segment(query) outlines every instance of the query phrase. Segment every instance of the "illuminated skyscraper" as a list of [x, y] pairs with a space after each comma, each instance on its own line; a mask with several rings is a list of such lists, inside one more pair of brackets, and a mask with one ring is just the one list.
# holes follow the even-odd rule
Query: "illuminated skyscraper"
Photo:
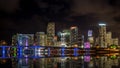
[[34, 34], [16, 34], [18, 35], [14, 35], [12, 38], [12, 45], [19, 46], [24, 46], [33, 45], [34, 41]]
[[69, 29], [65, 29], [60, 32], [58, 32], [58, 35], [60, 39], [60, 44], [61, 42], [60, 46], [70, 46], [70, 30]]
[[99, 44], [102, 48], [106, 48], [107, 47], [106, 36], [106, 24], [99, 24]]
[[57, 42], [58, 38], [57, 36], [54, 36], [54, 46], [58, 46], [58, 40]]
[[71, 46], [78, 45], [78, 27], [76, 26], [74, 26], [70, 28], [70, 35], [71, 33], [70, 40]]
[[66, 47], [66, 43], [67, 45], [66, 41], [66, 37], [65, 39], [66, 33], [62, 32], [58, 32], [60, 33], [60, 40], [61, 42], [60, 46], [65, 47]]
[[22, 46], [26, 46], [33, 45], [34, 41], [34, 34], [17, 34], [17, 39], [18, 45]]
[[107, 46], [113, 45], [112, 44], [112, 33], [111, 32], [107, 32], [106, 37], [107, 42]]
[[55, 35], [55, 23], [54, 22], [50, 22], [49, 24], [48, 22], [47, 31], [47, 45], [50, 46], [54, 45], [54, 43], [53, 39]]
[[69, 29], [65, 29], [64, 31], [63, 29], [63, 33], [65, 33], [65, 42], [68, 44], [66, 45], [70, 45], [70, 30]]
[[88, 41], [90, 42], [91, 46], [92, 48], [94, 44], [93, 32], [92, 30], [88, 30]]
[[48, 45], [46, 44], [47, 42], [47, 37], [44, 32], [37, 32], [35, 36], [36, 36], [35, 43], [36, 41], [36, 45], [44, 46]]

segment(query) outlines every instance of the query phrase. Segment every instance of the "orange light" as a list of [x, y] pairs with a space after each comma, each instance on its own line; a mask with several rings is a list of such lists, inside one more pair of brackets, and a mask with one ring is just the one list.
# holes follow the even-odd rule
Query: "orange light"
[[76, 29], [78, 27], [74, 26], [69, 29]]

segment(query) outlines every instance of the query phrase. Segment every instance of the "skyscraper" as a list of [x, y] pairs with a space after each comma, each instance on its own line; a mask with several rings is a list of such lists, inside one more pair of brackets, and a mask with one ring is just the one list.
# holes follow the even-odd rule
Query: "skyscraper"
[[34, 35], [36, 36], [35, 43], [36, 41], [36, 45], [44, 46], [48, 45], [46, 44], [47, 42], [47, 37], [44, 32], [38, 32]]
[[91, 46], [92, 48], [94, 44], [93, 32], [92, 30], [88, 30], [88, 41], [90, 42]]
[[50, 46], [54, 45], [54, 43], [53, 39], [55, 35], [55, 23], [54, 22], [50, 22], [49, 24], [48, 22], [47, 31], [47, 45]]
[[107, 32], [106, 36], [107, 46], [113, 45], [112, 44], [112, 33], [111, 32]]
[[99, 24], [99, 43], [100, 47], [105, 48], [107, 47], [106, 38], [106, 24]]
[[22, 46], [26, 46], [33, 45], [34, 41], [34, 34], [17, 34], [17, 41], [18, 45]]
[[78, 45], [78, 27], [76, 26], [74, 26], [70, 28], [70, 35], [71, 33], [70, 40], [71, 46]]
[[18, 35], [14, 35], [12, 38], [12, 45], [19, 46], [24, 46], [33, 45], [34, 41], [34, 34], [16, 34]]
[[65, 41], [67, 44], [68, 46], [70, 43], [70, 29], [65, 29], [64, 28], [63, 33], [65, 33]]

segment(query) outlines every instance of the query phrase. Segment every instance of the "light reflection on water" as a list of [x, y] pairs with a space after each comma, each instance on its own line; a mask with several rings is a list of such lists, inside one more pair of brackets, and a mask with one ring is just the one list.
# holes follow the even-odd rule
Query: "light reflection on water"
[[71, 57], [55, 57], [39, 58], [34, 59], [36, 58], [22, 58], [16, 59], [18, 58], [14, 58], [10, 59], [12, 60], [12, 68], [119, 68], [120, 66], [120, 57], [115, 55], [105, 56], [93, 55], [89, 56], [91, 55], [84, 55], [86, 56], [73, 57], [75, 56]]
[[[72, 53], [67, 53], [67, 51], [64, 51], [64, 48], [62, 48], [61, 52], [57, 54], [49, 53], [49, 50], [47, 54], [42, 54], [42, 52], [39, 52], [39, 50], [36, 52], [32, 54], [31, 54], [32, 52], [28, 50], [24, 51], [24, 53], [13, 53], [11, 54], [7, 53], [3, 53], [4, 56], [1, 55], [2, 58], [0, 60], [0, 67], [2, 64], [2, 66], [4, 65], [8, 67], [6, 68], [120, 68], [120, 54], [118, 53], [110, 53], [112, 52], [106, 53], [108, 52], [101, 53], [101, 50], [99, 54], [99, 51], [95, 53], [90, 53], [89, 50], [88, 50], [83, 53], [81, 53], [77, 52], [77, 48], [74, 48]], [[9, 58], [10, 60], [7, 59]], [[0, 54], [2, 54], [1, 52]], [[8, 58], [5, 58], [6, 57]]]

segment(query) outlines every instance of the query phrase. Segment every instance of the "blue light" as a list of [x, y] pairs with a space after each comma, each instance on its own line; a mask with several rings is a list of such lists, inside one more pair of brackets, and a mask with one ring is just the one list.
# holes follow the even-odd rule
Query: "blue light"
[[50, 56], [50, 48], [48, 48], [48, 56]]
[[22, 47], [20, 46], [18, 47], [19, 51], [19, 56], [17, 57], [22, 57]]
[[62, 50], [61, 54], [62, 53], [61, 55], [62, 57], [65, 56], [64, 52], [65, 48], [63, 46], [61, 50]]
[[78, 52], [77, 54], [78, 48], [74, 48], [74, 56], [78, 56]]
[[2, 50], [3, 48], [2, 53], [3, 53], [2, 57], [5, 58], [5, 47], [3, 45]]

